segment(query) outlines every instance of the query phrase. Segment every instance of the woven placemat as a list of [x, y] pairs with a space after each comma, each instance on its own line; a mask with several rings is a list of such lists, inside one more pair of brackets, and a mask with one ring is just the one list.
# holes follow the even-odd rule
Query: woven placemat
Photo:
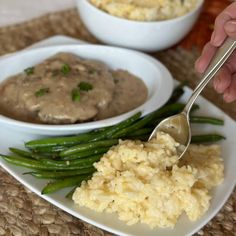
[[[60, 235], [103, 236], [113, 235], [88, 224], [60, 210], [28, 190], [2, 169], [0, 167], [0, 235], [42, 235]], [[83, 26], [75, 9], [64, 11], [44, 16], [38, 19], [18, 25], [2, 28], [0, 28], [0, 55], [10, 53], [26, 47], [38, 41], [57, 34], [66, 35], [88, 41], [93, 43], [97, 42], [87, 31]], [[194, 73], [193, 66], [194, 62], [199, 54], [198, 50], [187, 50], [180, 47], [177, 47], [166, 51], [154, 54], [153, 55], [162, 61], [178, 80], [190, 80], [190, 86], [195, 86], [199, 80], [198, 76]], [[235, 191], [222, 209], [215, 218], [195, 235], [204, 235], [227, 236], [236, 235], [236, 191]], [[205, 91], [204, 95], [222, 109], [234, 119], [236, 119], [236, 108], [235, 103], [230, 105], [225, 104], [220, 97], [213, 90], [210, 85]]]

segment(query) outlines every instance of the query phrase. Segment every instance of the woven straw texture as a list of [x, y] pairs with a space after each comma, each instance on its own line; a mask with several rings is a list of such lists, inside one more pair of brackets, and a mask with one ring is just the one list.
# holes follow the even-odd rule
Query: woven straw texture
[[[19, 236], [28, 235], [38, 235], [42, 236], [51, 235], [61, 235], [65, 236], [70, 235], [93, 236], [112, 235], [71, 216], [50, 204], [25, 188], [6, 172], [0, 168], [0, 235], [15, 235]], [[22, 24], [0, 29], [0, 55], [14, 52], [43, 39], [57, 34], [66, 35], [88, 41], [92, 43], [96, 43], [96, 41], [87, 31], [83, 26], [75, 9], [65, 11], [51, 14]], [[187, 45], [188, 51], [182, 47], [176, 47], [153, 55], [163, 62], [173, 74], [178, 81], [189, 79], [191, 87], [195, 86], [199, 80], [193, 69], [194, 62], [199, 54], [199, 50], [193, 47], [185, 40], [181, 46]], [[231, 236], [236, 235], [236, 189], [225, 205], [215, 218], [195, 235]], [[203, 95], [213, 102], [233, 118], [236, 119], [236, 108], [235, 103], [227, 106], [222, 100], [213, 90], [209, 84]]]

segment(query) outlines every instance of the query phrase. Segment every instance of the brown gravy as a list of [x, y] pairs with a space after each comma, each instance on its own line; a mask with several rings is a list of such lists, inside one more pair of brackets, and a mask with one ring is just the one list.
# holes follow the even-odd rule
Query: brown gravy
[[82, 59], [75, 55], [68, 53], [59, 53], [54, 56], [31, 68], [27, 68], [23, 73], [10, 77], [0, 85], [0, 93], [1, 97], [0, 104], [0, 114], [19, 120], [34, 123], [59, 124], [66, 124], [79, 123], [92, 120], [99, 120], [115, 116], [131, 110], [139, 106], [145, 102], [147, 98], [147, 89], [142, 80], [126, 71], [120, 70], [115, 71], [110, 69], [103, 63], [96, 61]]

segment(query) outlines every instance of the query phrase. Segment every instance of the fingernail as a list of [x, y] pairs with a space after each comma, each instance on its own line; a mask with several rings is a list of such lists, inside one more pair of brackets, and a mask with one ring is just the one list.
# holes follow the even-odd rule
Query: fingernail
[[224, 94], [223, 98], [225, 102], [230, 103], [233, 101], [231, 96], [228, 94]]
[[222, 87], [222, 83], [220, 78], [216, 79], [216, 81], [214, 85], [215, 90], [220, 94], [222, 94], [224, 91], [224, 87]]
[[228, 22], [225, 26], [225, 30], [230, 33], [232, 33], [236, 32], [236, 22], [235, 21], [232, 21]]
[[235, 100], [233, 95], [231, 94], [230, 93], [228, 89], [227, 92], [226, 90], [223, 96], [224, 101], [228, 103], [230, 103], [234, 101]]
[[202, 74], [205, 70], [206, 69], [204, 64], [202, 63], [202, 59], [200, 56], [200, 59], [199, 57], [195, 63], [195, 68], [198, 73]]
[[214, 31], [211, 37], [211, 42], [215, 47], [219, 47], [222, 43], [224, 39], [224, 38], [221, 37], [221, 35], [215, 33], [215, 31]]
[[203, 73], [201, 71], [201, 67], [199, 65], [200, 58], [198, 58], [195, 63], [195, 70], [199, 73]]
[[215, 30], [212, 35], [211, 40], [212, 44], [217, 47], [220, 46], [221, 42], [219, 37], [215, 32]]
[[220, 81], [218, 77], [216, 77], [214, 81], [214, 87], [215, 89], [219, 94], [220, 90], [219, 92], [220, 85]]
[[218, 86], [216, 78], [213, 82], [214, 89], [217, 91], [217, 86]]
[[215, 42], [215, 35], [216, 35], [214, 30], [211, 37], [211, 41], [212, 43]]

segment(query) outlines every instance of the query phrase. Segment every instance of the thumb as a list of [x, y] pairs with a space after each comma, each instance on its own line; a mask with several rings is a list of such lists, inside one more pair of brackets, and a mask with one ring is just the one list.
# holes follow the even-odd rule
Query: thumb
[[225, 31], [229, 37], [230, 37], [236, 40], [236, 20], [231, 20], [227, 22], [224, 27]]

